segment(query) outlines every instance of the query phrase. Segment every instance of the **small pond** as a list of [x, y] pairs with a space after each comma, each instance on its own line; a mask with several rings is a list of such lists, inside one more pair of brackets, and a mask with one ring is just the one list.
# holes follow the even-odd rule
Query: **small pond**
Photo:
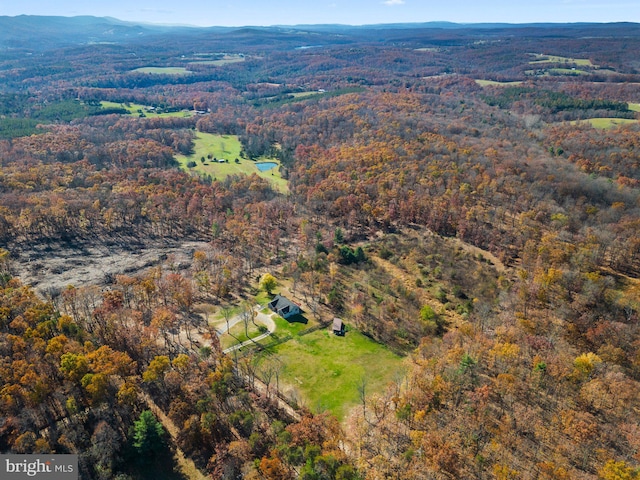
[[274, 162], [262, 162], [260, 163], [256, 163], [256, 167], [261, 171], [267, 171], [273, 168], [275, 168], [278, 164]]

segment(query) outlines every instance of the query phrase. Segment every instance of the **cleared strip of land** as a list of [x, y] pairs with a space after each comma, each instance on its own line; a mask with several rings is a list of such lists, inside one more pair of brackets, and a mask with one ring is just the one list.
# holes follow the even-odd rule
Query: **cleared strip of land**
[[484, 80], [476, 79], [475, 82], [479, 85], [484, 87], [485, 86], [515, 86], [519, 85], [523, 83], [522, 81], [512, 81], [504, 82], [488, 80]]
[[142, 67], [132, 70], [133, 73], [162, 74], [167, 75], [187, 75], [192, 74], [192, 72], [183, 67]]
[[610, 118], [590, 118], [592, 119], [579, 120], [571, 122], [571, 124], [576, 125], [588, 123], [595, 128], [604, 129], [608, 129], [616, 127], [622, 125], [638, 123], [638, 120], [632, 119]]

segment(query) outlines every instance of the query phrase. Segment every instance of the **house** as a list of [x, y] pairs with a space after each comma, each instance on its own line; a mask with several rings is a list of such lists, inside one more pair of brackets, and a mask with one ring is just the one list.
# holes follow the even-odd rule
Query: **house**
[[335, 317], [334, 316], [332, 329], [334, 334], [340, 336], [344, 336], [345, 334], [345, 327], [343, 321], [339, 318]]
[[292, 316], [301, 313], [300, 307], [296, 304], [292, 302], [287, 298], [280, 295], [276, 295], [272, 301], [268, 305], [270, 309], [285, 319], [287, 319]]

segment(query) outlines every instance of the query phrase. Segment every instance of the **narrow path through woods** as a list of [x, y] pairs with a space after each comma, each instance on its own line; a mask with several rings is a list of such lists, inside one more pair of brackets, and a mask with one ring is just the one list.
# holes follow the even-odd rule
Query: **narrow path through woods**
[[185, 456], [184, 452], [177, 446], [177, 438], [179, 431], [175, 424], [160, 408], [151, 398], [148, 394], [143, 392], [140, 397], [160, 422], [171, 438], [173, 444], [176, 445], [175, 450], [175, 459], [179, 467], [182, 474], [189, 480], [207, 480], [210, 478], [205, 475], [199, 470], [191, 459]]
[[[255, 377], [251, 380], [245, 376], [245, 381], [251, 384], [253, 389], [260, 394], [275, 399], [278, 408], [285, 412], [291, 419], [299, 421], [301, 417], [297, 411], [276, 393], [275, 395], [270, 391], [265, 383]], [[162, 410], [147, 393], [141, 392], [140, 398], [154, 414], [161, 423], [171, 438], [173, 444], [177, 445], [179, 430], [175, 424]], [[189, 480], [205, 480], [209, 478], [199, 470], [193, 461], [185, 455], [181, 449], [175, 446], [175, 459], [182, 474]], [[276, 330], [276, 325], [270, 314], [261, 313], [262, 306], [258, 305], [253, 308], [256, 312], [256, 320], [267, 326], [268, 331], [255, 338], [223, 350], [225, 354], [257, 342], [272, 334]], [[242, 321], [241, 314], [231, 318], [228, 324], [229, 329]], [[206, 339], [198, 332], [192, 332], [192, 336], [198, 341], [205, 345]], [[217, 331], [219, 336], [227, 332], [227, 323]], [[187, 341], [186, 336], [181, 335], [180, 339], [183, 346], [187, 349]], [[239, 433], [232, 427], [232, 432], [236, 438], [240, 438]]]

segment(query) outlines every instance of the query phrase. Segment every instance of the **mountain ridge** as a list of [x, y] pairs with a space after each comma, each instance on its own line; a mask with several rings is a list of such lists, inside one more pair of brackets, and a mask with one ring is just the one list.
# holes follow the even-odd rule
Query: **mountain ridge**
[[[418, 31], [459, 36], [486, 36], [507, 31], [514, 36], [523, 31], [532, 36], [554, 35], [585, 36], [596, 34], [600, 36], [623, 35], [640, 36], [640, 24], [629, 22], [601, 23], [532, 23], [522, 24], [500, 23], [457, 23], [444, 21], [361, 25], [326, 24], [275, 25], [267, 26], [213, 26], [205, 27], [182, 25], [164, 25], [140, 22], [123, 21], [112, 17], [99, 17], [87, 15], [70, 17], [59, 16], [20, 15], [16, 16], [0, 16], [0, 50], [12, 50], [45, 51], [55, 48], [100, 43], [130, 43], [145, 38], [162, 35], [187, 35], [244, 33], [257, 30], [277, 35], [287, 35], [293, 33], [318, 33], [330, 35], [343, 35], [368, 39], [377, 42], [410, 40], [414, 32]], [[407, 37], [403, 32], [411, 33]]]

